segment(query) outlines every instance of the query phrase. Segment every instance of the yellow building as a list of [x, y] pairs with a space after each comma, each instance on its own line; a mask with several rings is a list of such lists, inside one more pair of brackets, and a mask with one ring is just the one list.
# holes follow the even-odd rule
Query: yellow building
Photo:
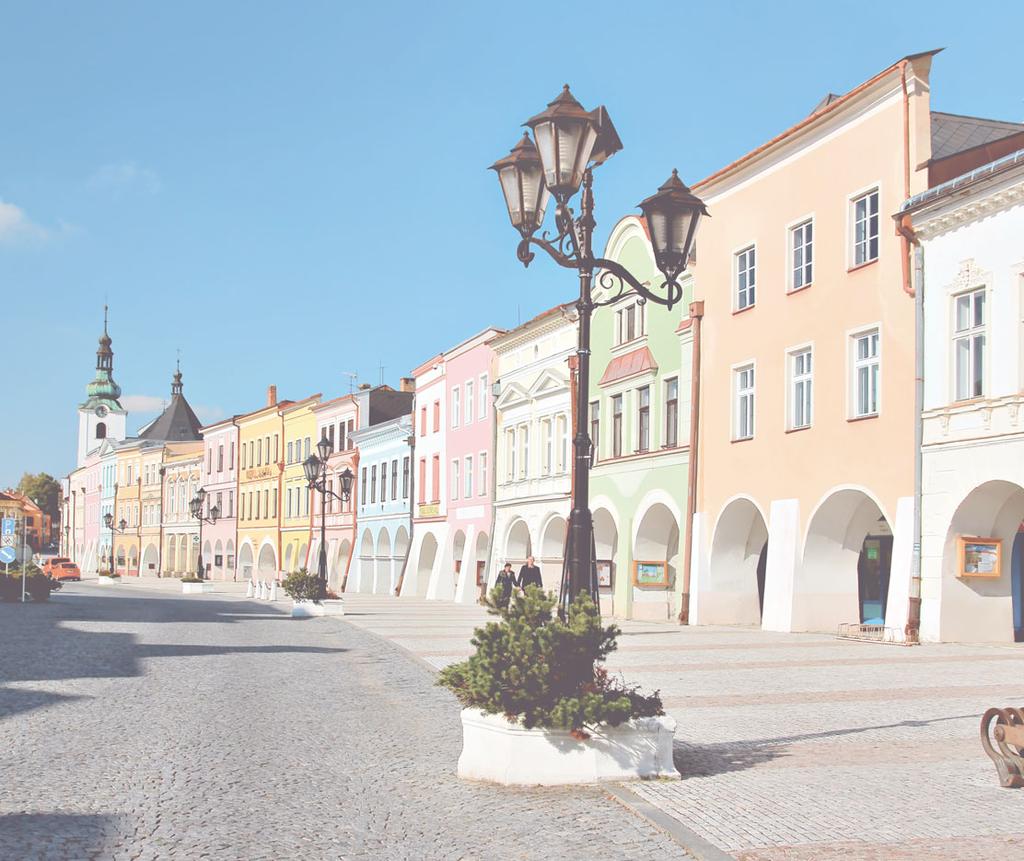
[[320, 403], [321, 394], [317, 394], [281, 410], [284, 430], [284, 468], [283, 475], [281, 544], [283, 552], [283, 572], [288, 573], [304, 568], [316, 567], [306, 559], [311, 545], [312, 515], [311, 492], [306, 481], [302, 463], [316, 447], [317, 415], [311, 410]]
[[239, 577], [244, 580], [255, 579], [265, 580], [278, 579], [281, 569], [280, 500], [283, 465], [283, 410], [293, 405], [291, 401], [277, 402], [276, 386], [269, 386], [267, 405], [263, 408], [238, 418], [239, 452], [237, 523], [238, 552], [237, 567]]
[[122, 576], [138, 576], [141, 540], [140, 496], [141, 492], [141, 470], [140, 439], [132, 439], [118, 445], [116, 453], [116, 481], [114, 491], [112, 550], [115, 572]]
[[162, 526], [163, 482], [164, 471], [163, 464], [165, 449], [163, 444], [144, 445], [140, 449], [140, 471], [141, 477], [140, 500], [140, 535], [141, 565], [140, 572], [142, 576], [161, 576], [161, 554], [160, 550], [163, 545]]

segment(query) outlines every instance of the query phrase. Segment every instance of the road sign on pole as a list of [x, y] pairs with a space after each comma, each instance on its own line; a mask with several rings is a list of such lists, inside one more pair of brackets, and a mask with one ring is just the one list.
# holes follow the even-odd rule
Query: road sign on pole
[[3, 518], [0, 522], [0, 546], [14, 546], [16, 542], [16, 522], [14, 518]]
[[6, 565], [16, 561], [17, 554], [15, 548], [10, 546], [5, 546], [0, 549], [0, 561]]

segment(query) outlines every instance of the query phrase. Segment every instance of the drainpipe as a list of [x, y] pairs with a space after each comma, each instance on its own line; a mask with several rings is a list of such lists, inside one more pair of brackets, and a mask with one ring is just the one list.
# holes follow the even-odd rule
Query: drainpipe
[[698, 475], [698, 459], [701, 353], [701, 326], [704, 309], [704, 301], [695, 301], [690, 304], [689, 311], [693, 329], [691, 375], [691, 409], [689, 436], [687, 510], [685, 529], [685, 545], [686, 551], [683, 561], [683, 581], [678, 620], [681, 625], [688, 625], [691, 588], [693, 525], [697, 502], [696, 486]]
[[[340, 592], [344, 593], [347, 587], [352, 561], [356, 548], [355, 544], [358, 531], [358, 503], [359, 451], [353, 444], [352, 450], [353, 454], [351, 459], [354, 472], [352, 494], [350, 498], [350, 503], [352, 519], [352, 535], [350, 545], [350, 551], [343, 578], [340, 584]], [[360, 413], [359, 402], [356, 398], [352, 398], [355, 410], [353, 427], [354, 431], [360, 429], [359, 417]]]
[[[911, 214], [905, 213], [898, 217], [896, 228], [908, 249], [913, 246], [914, 262], [914, 283], [910, 292], [915, 302], [915, 374], [914, 455], [914, 492], [913, 541], [908, 616], [904, 633], [907, 642], [919, 642], [921, 598], [922, 489], [923, 404], [925, 364], [924, 355], [924, 251], [913, 229]], [[905, 267], [909, 268], [909, 260], [905, 260]]]
[[[908, 60], [901, 60], [899, 65], [903, 98], [903, 139], [904, 173], [903, 201], [910, 198], [910, 122], [909, 99], [906, 70]], [[901, 251], [902, 283], [904, 291], [910, 296], [914, 296], [914, 287], [911, 281], [910, 264], [910, 251], [912, 228], [909, 237], [901, 223], [897, 223], [897, 232], [901, 238]]]
[[401, 592], [407, 570], [413, 544], [415, 520], [414, 516], [415, 496], [415, 440], [416, 401], [415, 394], [412, 403], [411, 419], [412, 423], [411, 431], [408, 441], [410, 453], [410, 487], [409, 500], [410, 520], [409, 543], [399, 579], [395, 589], [395, 596], [400, 597]]
[[164, 490], [164, 484], [166, 469], [162, 464], [159, 469], [160, 481], [160, 497], [159, 520], [158, 543], [158, 555], [157, 576], [162, 578], [162, 557], [164, 533], [164, 514], [163, 510]]
[[137, 523], [138, 553], [136, 561], [136, 576], [141, 577], [142, 545], [141, 535], [142, 503], [141, 491], [142, 483], [141, 472], [137, 482], [137, 495], [140, 512]]
[[[491, 510], [489, 535], [490, 537], [485, 574], [484, 594], [486, 595], [490, 580], [490, 572], [494, 570], [496, 541], [495, 531], [496, 525], [496, 494], [498, 426], [497, 417], [497, 393], [500, 389], [500, 378], [494, 381], [491, 386], [491, 397], [492, 401], [490, 413], [492, 428], [492, 447], [488, 466], [490, 505]], [[489, 379], [493, 379], [493, 366], [489, 371]]]

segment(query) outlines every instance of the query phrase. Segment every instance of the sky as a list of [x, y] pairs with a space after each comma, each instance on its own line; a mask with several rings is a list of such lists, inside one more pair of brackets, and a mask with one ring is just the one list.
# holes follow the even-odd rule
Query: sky
[[686, 2], [519, 2], [513, 5], [462, 2], [65, 2], [0, 0], [0, 305], [6, 410], [0, 425], [0, 487], [15, 484], [24, 470], [64, 475], [74, 466], [78, 408], [93, 373], [104, 302], [109, 303], [115, 371], [133, 434], [167, 399], [178, 353], [187, 397], [205, 423], [260, 407], [272, 382], [282, 398], [344, 394], [351, 381], [394, 384], [420, 362], [491, 325], [510, 327], [574, 295], [575, 277], [540, 257], [524, 271], [495, 176], [486, 169], [518, 140], [521, 122], [543, 109], [567, 81], [586, 108], [605, 104], [625, 145], [595, 176], [599, 248], [613, 224], [664, 181], [674, 166], [692, 184], [803, 118], [828, 91], [843, 93], [909, 53], [942, 47], [932, 69], [932, 107], [948, 111], [1024, 122], [1019, 37], [1024, 28], [1024, 4], [978, 2], [953, 4]]

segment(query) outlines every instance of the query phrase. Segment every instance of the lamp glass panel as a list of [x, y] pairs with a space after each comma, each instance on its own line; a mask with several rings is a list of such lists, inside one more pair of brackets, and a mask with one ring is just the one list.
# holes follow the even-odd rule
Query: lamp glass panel
[[543, 171], [539, 165], [534, 168], [529, 168], [521, 170], [524, 217], [526, 221], [532, 219], [531, 227], [538, 227], [543, 222], [550, 195], [544, 182]]
[[500, 181], [512, 224], [518, 228], [522, 220], [522, 212], [520, 199], [519, 172], [514, 166], [510, 165], [498, 171]]
[[548, 185], [552, 186], [556, 185], [556, 171], [557, 167], [556, 158], [555, 135], [554, 128], [550, 122], [543, 122], [534, 127], [534, 138], [542, 163]]
[[572, 180], [576, 187], [581, 183], [584, 171], [590, 159], [597, 137], [597, 131], [593, 123], [583, 121], [581, 125], [582, 135], [579, 141], [576, 164]]

